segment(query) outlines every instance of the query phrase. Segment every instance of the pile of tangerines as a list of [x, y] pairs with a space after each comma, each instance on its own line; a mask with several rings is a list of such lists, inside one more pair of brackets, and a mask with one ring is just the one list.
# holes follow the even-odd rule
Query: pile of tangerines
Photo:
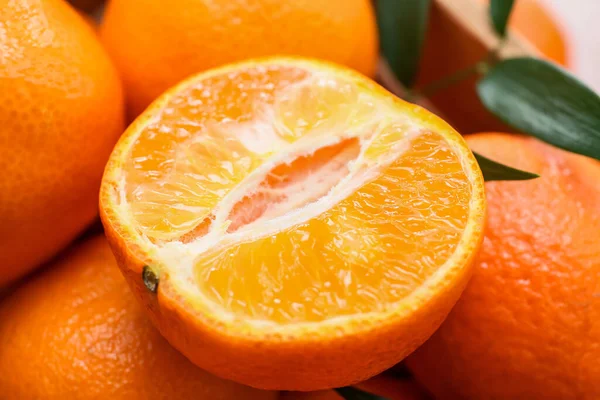
[[[99, 25], [63, 0], [0, 0], [0, 309], [0, 399], [398, 399], [600, 399], [600, 164], [595, 160], [563, 151], [528, 137], [506, 133], [481, 133], [462, 136], [434, 114], [395, 97], [373, 81], [378, 57], [378, 38], [372, 6], [369, 0], [171, 0], [110, 0]], [[523, 0], [514, 21], [547, 56], [564, 63], [564, 46], [551, 23], [544, 32], [527, 30], [527, 13], [541, 11]], [[500, 162], [540, 174], [534, 181], [485, 183], [471, 149]]]

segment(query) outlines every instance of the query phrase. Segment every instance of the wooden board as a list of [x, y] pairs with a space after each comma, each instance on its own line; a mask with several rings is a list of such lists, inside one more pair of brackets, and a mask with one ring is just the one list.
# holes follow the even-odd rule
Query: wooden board
[[[433, 0], [428, 29], [417, 81], [417, 88], [469, 67], [484, 59], [490, 51], [498, 47], [499, 41], [493, 31], [488, 18], [487, 3], [476, 0]], [[512, 130], [483, 108], [477, 96], [475, 86], [477, 78], [473, 77], [437, 93], [429, 99], [440, 114], [460, 132], [465, 134], [481, 131], [510, 131]], [[528, 42], [514, 32], [509, 32], [507, 39], [499, 53], [500, 58], [523, 56], [541, 57], [540, 53]]]

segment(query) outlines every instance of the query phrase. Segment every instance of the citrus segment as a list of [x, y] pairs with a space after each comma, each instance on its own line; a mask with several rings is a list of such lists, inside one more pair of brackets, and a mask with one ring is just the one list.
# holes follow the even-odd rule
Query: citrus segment
[[[292, 226], [282, 230], [283, 220], [268, 233], [250, 241], [238, 239], [209, 251], [195, 259], [196, 280], [201, 292], [209, 295], [211, 301], [238, 316], [282, 323], [290, 322], [319, 321], [337, 316], [385, 310], [411, 292], [440, 267], [451, 255], [461, 238], [468, 214], [470, 189], [460, 162], [440, 136], [433, 134], [424, 134], [411, 142], [411, 148], [377, 177], [325, 211], [302, 222], [294, 219]], [[334, 189], [328, 194], [334, 198], [337, 193]], [[442, 164], [445, 172], [439, 173]]]
[[[103, 220], [124, 271], [138, 271], [146, 263], [161, 280], [158, 302], [175, 303], [197, 331], [198, 341], [205, 327], [236, 348], [278, 334], [265, 349], [265, 360], [270, 351], [286, 353], [277, 342], [302, 345], [321, 337], [330, 339], [354, 334], [347, 324], [363, 324], [359, 330], [379, 329], [410, 318], [417, 303], [431, 303], [420, 312], [443, 315], [449, 310], [463, 286], [473, 254], [479, 243], [483, 218], [482, 177], [472, 156], [457, 133], [430, 113], [397, 99], [367, 79], [344, 68], [307, 60], [274, 58], [237, 64], [194, 77], [178, 85], [157, 101], [128, 130], [117, 147], [105, 172], [101, 201]], [[287, 380], [275, 353], [270, 362], [274, 375], [257, 379], [203, 364], [209, 371], [256, 386], [290, 389], [317, 389], [322, 383]], [[420, 317], [433, 318], [414, 332], [399, 348], [389, 348], [389, 355], [371, 366], [371, 375], [401, 359], [432, 332], [441, 317]], [[344, 378], [330, 377], [331, 384], [342, 385], [362, 377], [363, 371], [351, 372]], [[164, 333], [173, 343], [182, 339], [181, 332]], [[194, 361], [194, 351], [187, 353], [183, 343], [174, 344]], [[251, 367], [238, 365], [240, 372], [252, 374]], [[428, 292], [421, 299], [415, 294], [421, 290]], [[254, 371], [263, 377], [267, 371]]]

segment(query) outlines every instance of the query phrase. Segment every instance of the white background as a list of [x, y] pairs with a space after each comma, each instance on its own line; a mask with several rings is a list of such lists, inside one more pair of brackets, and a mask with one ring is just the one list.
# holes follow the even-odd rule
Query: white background
[[600, 93], [600, 0], [542, 0], [562, 28], [569, 52], [570, 69], [584, 81]]

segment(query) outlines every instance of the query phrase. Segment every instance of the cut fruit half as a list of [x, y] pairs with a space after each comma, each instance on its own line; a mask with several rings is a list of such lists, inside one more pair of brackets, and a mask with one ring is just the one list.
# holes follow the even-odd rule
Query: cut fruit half
[[456, 301], [468, 280], [471, 262], [482, 238], [484, 215], [483, 180], [476, 161], [458, 133], [430, 112], [398, 99], [368, 79], [348, 69], [323, 62], [290, 58], [271, 58], [234, 64], [197, 75], [174, 87], [151, 105], [124, 133], [105, 170], [100, 201], [102, 221], [121, 268], [162, 334], [195, 364], [220, 376], [263, 389], [312, 390], [348, 385], [365, 379], [399, 362], [433, 333]]

